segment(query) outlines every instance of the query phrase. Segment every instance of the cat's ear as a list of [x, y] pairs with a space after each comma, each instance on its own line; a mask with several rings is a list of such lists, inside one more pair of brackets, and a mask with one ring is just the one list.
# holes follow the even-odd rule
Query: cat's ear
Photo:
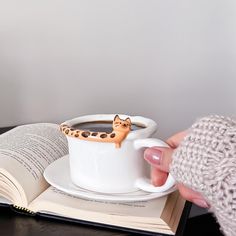
[[131, 123], [131, 119], [129, 117], [124, 120], [127, 121], [130, 125]]
[[115, 115], [114, 120], [115, 121], [120, 120], [120, 119], [119, 115]]

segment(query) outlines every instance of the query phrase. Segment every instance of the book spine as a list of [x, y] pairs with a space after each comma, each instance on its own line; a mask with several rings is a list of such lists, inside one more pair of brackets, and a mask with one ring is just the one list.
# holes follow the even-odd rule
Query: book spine
[[24, 207], [19, 206], [15, 205], [11, 205], [12, 209], [16, 212], [19, 213], [33, 216], [37, 214], [36, 213]]

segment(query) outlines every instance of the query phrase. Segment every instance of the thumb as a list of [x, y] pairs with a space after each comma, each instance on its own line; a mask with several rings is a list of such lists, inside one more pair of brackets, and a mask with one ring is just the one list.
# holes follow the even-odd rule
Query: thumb
[[166, 172], [169, 172], [169, 167], [172, 160], [172, 156], [174, 149], [170, 148], [163, 148], [157, 147], [153, 147], [151, 148], [147, 148], [144, 153], [144, 159], [152, 166], [158, 169], [159, 170]]

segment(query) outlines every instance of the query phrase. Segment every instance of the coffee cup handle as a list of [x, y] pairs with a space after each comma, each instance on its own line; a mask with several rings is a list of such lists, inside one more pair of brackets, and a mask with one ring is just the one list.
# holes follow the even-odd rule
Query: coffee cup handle
[[[140, 189], [148, 192], [159, 193], [164, 192], [168, 190], [174, 186], [176, 182], [170, 173], [168, 175], [166, 182], [161, 186], [157, 186], [156, 188], [153, 184], [152, 186], [150, 179], [146, 178], [140, 178], [136, 180], [135, 186]], [[169, 145], [161, 140], [153, 138], [148, 138], [144, 139], [139, 139], [134, 142], [135, 149], [138, 149], [152, 147], [156, 146], [157, 147], [169, 147]]]

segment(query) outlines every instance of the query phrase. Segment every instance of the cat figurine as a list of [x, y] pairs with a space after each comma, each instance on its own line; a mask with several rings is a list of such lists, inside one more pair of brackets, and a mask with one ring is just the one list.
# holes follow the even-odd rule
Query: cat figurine
[[121, 119], [117, 114], [114, 118], [112, 125], [113, 130], [111, 133], [103, 132], [95, 132], [76, 129], [72, 128], [65, 124], [61, 124], [60, 127], [61, 132], [62, 132], [66, 135], [67, 135], [84, 140], [90, 141], [101, 142], [106, 142], [115, 143], [115, 148], [120, 148], [122, 142], [126, 137], [131, 130], [131, 122], [130, 118], [126, 118], [125, 120]]

